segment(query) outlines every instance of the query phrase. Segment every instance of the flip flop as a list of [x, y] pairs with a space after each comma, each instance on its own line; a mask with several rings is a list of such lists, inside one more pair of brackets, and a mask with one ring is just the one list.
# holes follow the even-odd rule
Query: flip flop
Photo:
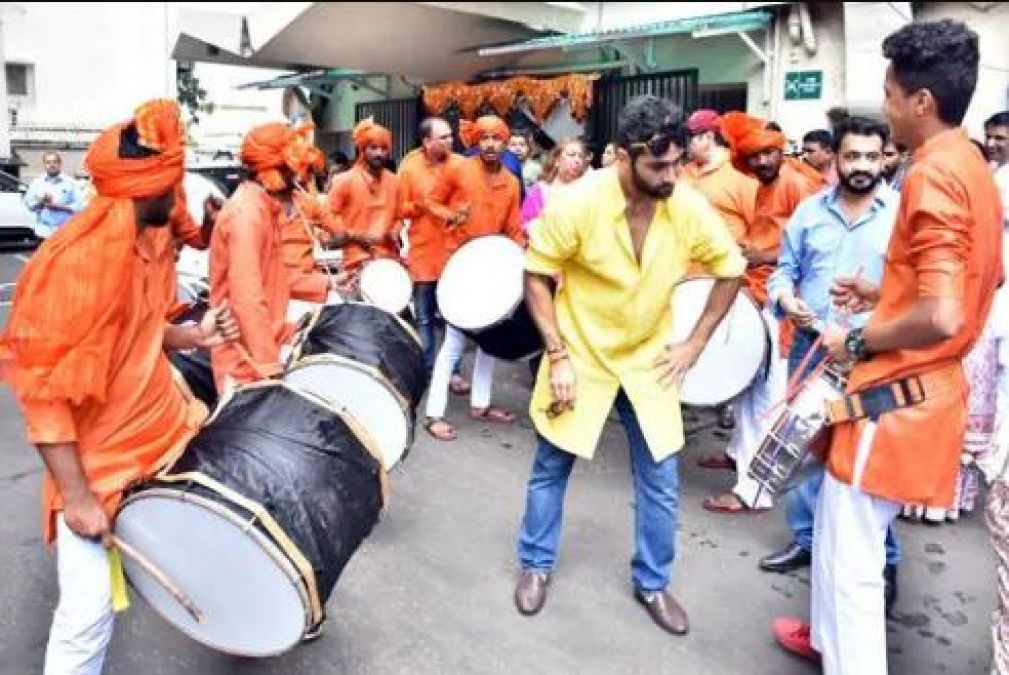
[[[428, 418], [425, 423], [425, 430], [435, 439], [446, 442], [456, 440], [457, 434], [454, 428], [443, 418]], [[435, 427], [440, 424], [442, 431], [436, 431]]]
[[482, 410], [476, 409], [471, 409], [470, 414], [471, 418], [475, 420], [494, 423], [505, 424], [512, 424], [517, 420], [517, 416], [514, 412], [491, 406]]
[[[709, 497], [704, 500], [703, 507], [707, 511], [720, 514], [733, 515], [738, 515], [746, 513], [757, 513], [771, 510], [765, 507], [751, 508], [746, 505], [733, 493], [726, 493], [715, 497]], [[730, 496], [733, 501], [731, 505], [726, 500]]]
[[697, 465], [702, 468], [716, 470], [736, 470], [736, 462], [725, 454], [720, 456], [711, 456], [698, 460]]

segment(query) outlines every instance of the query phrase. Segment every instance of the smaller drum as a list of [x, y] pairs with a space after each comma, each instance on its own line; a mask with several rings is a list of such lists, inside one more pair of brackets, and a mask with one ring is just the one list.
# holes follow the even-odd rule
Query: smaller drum
[[469, 335], [484, 352], [497, 358], [514, 360], [534, 355], [543, 350], [542, 339], [524, 302], [524, 252], [521, 246], [505, 236], [493, 235], [471, 240], [454, 253], [448, 262], [437, 286], [437, 300], [442, 315], [449, 324]]
[[844, 395], [847, 378], [835, 365], [828, 365], [806, 382], [774, 423], [755, 455], [747, 471], [750, 478], [756, 481], [762, 490], [774, 495], [785, 491], [796, 477], [802, 473], [804, 464], [812, 461], [811, 452], [827, 426], [827, 403], [841, 399]]
[[[744, 391], [758, 374], [768, 358], [770, 346], [768, 332], [758, 306], [746, 293], [740, 291], [728, 312], [714, 332], [694, 366], [686, 373], [680, 393], [680, 399], [683, 404], [699, 406], [712, 406], [729, 401]], [[672, 337], [673, 343], [687, 340], [703, 313], [715, 279], [698, 277], [681, 281], [674, 289], [672, 300], [673, 326]]]
[[373, 260], [364, 264], [360, 273], [359, 287], [362, 300], [392, 314], [399, 314], [406, 310], [412, 298], [413, 288], [412, 279], [404, 266], [395, 260], [383, 258]]
[[295, 344], [291, 364], [283, 378], [285, 382], [322, 398], [359, 421], [377, 442], [385, 469], [390, 469], [400, 461], [412, 443], [416, 407], [427, 386], [420, 341], [409, 325], [397, 316], [370, 305], [359, 303], [345, 303], [322, 307]]

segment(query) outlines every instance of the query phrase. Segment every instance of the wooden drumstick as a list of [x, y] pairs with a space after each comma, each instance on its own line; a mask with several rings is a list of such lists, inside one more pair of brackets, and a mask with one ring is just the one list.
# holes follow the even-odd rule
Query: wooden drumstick
[[113, 533], [112, 541], [117, 549], [144, 570], [148, 574], [183, 607], [196, 622], [202, 624], [206, 623], [206, 617], [192, 599], [190, 598], [169, 579], [166, 574], [149, 559]]

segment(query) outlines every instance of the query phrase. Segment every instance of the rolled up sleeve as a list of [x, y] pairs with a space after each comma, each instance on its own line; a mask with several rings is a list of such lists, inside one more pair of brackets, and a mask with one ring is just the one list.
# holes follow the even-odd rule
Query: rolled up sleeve
[[559, 209], [547, 207], [541, 214], [534, 227], [530, 229], [525, 261], [526, 272], [545, 275], [557, 275], [562, 269], [565, 262], [574, 256], [578, 249], [579, 239], [577, 230], [571, 219], [561, 214]]
[[966, 263], [970, 248], [969, 225], [971, 218], [968, 206], [969, 200], [959, 184], [938, 172], [930, 172], [919, 176], [905, 191], [907, 215], [911, 225], [912, 235], [909, 250], [910, 262], [917, 274], [919, 297], [963, 298], [965, 293]]
[[690, 249], [691, 262], [699, 264], [711, 275], [718, 278], [737, 278], [744, 274], [746, 267], [746, 261], [724, 222], [713, 208], [702, 199], [695, 199], [690, 204], [693, 226], [690, 230], [692, 234]]
[[20, 404], [24, 415], [27, 438], [34, 445], [76, 442], [77, 438], [76, 425], [71, 406], [64, 402], [51, 402], [25, 401], [21, 400]]

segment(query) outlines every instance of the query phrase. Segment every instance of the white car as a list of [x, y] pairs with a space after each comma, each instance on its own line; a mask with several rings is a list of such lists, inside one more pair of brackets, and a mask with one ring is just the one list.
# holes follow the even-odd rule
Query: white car
[[31, 249], [38, 245], [40, 241], [35, 232], [36, 219], [34, 214], [25, 206], [23, 200], [28, 187], [16, 177], [0, 170], [0, 248], [9, 249]]

